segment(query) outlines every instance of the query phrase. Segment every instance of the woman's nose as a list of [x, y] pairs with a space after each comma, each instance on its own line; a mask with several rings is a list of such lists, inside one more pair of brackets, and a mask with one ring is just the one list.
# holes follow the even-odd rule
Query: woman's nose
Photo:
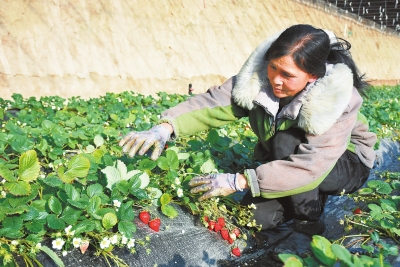
[[273, 80], [274, 84], [279, 85], [283, 84], [282, 83], [282, 79], [280, 75], [275, 75], [273, 78]]

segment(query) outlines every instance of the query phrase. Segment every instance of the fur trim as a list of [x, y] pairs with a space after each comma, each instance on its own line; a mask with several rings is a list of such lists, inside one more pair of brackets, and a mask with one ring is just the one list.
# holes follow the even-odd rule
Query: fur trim
[[265, 54], [271, 45], [279, 36], [282, 33], [280, 32], [265, 40], [254, 50], [250, 56], [246, 61], [239, 72], [236, 77], [236, 82], [234, 87], [232, 91], [232, 95], [234, 99], [235, 103], [244, 108], [250, 110], [254, 108], [255, 106], [253, 102], [254, 98], [258, 95], [263, 84], [268, 83], [268, 79], [266, 71], [266, 63], [264, 59]]
[[[232, 91], [232, 95], [235, 102], [241, 107], [250, 110], [255, 107], [253, 101], [260, 91], [263, 84], [267, 84], [269, 83], [266, 70], [267, 68], [266, 63], [264, 59], [265, 54], [272, 44], [280, 35], [284, 31], [279, 31], [281, 32], [276, 33], [259, 44], [246, 61], [239, 72], [236, 76], [236, 83]], [[324, 30], [328, 35], [331, 40], [331, 43], [337, 41], [335, 34], [331, 31], [328, 30]]]
[[352, 96], [353, 84], [353, 75], [350, 69], [347, 65], [341, 63], [333, 65], [332, 69], [323, 77], [319, 79], [309, 88], [309, 92], [302, 101], [303, 105], [300, 111], [298, 125], [308, 133], [317, 135], [325, 132], [338, 120], [348, 105]]

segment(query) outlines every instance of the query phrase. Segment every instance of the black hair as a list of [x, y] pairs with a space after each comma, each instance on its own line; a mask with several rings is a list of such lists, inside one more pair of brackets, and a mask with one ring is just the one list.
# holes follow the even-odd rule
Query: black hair
[[269, 60], [279, 58], [290, 54], [298, 67], [308, 73], [321, 77], [325, 76], [326, 68], [326, 63], [334, 64], [339, 63], [344, 63], [350, 68], [353, 74], [353, 86], [357, 88], [364, 95], [364, 91], [368, 84], [364, 79], [365, 75], [360, 75], [359, 71], [349, 52], [351, 46], [349, 42], [341, 38], [333, 37], [332, 42], [329, 36], [324, 30], [315, 28], [313, 26], [305, 24], [298, 24], [290, 27], [285, 30], [281, 34], [271, 45], [265, 55], [265, 60]]
[[369, 85], [365, 78], [365, 74], [360, 74], [360, 73], [356, 65], [351, 56], [350, 52], [351, 44], [347, 40], [340, 38], [335, 37], [337, 41], [330, 45], [330, 52], [328, 56], [327, 62], [332, 64], [339, 63], [343, 63], [347, 65], [351, 70], [353, 74], [353, 84], [361, 93], [365, 95], [365, 90]]

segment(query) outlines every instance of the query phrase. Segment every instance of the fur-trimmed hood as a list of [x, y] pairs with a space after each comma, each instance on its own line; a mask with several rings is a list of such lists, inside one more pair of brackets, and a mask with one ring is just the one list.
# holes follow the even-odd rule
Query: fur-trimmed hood
[[[353, 84], [353, 75], [349, 67], [344, 64], [336, 64], [334, 65], [327, 65], [327, 70], [325, 76], [318, 79], [314, 82], [310, 84], [294, 98], [290, 104], [284, 107], [278, 116], [278, 119], [284, 117], [292, 119], [298, 119], [298, 125], [308, 133], [317, 135], [323, 133], [327, 130], [337, 121], [348, 105], [352, 96]], [[275, 117], [279, 107], [279, 99], [274, 96], [267, 75], [267, 64], [264, 60], [265, 53], [281, 33], [277, 33], [264, 41], [257, 47], [244, 64], [240, 71], [236, 76], [236, 82], [232, 92], [234, 101], [240, 106], [249, 110], [255, 108], [255, 105], [261, 105]], [[326, 31], [332, 40], [336, 39], [332, 32]]]

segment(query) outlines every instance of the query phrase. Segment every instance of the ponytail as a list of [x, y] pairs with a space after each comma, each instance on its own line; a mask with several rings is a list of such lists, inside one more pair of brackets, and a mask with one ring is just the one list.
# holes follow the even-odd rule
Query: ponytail
[[350, 50], [351, 44], [347, 41], [341, 38], [336, 37], [337, 42], [331, 43], [330, 47], [330, 51], [327, 60], [328, 63], [334, 64], [339, 63], [343, 63], [347, 65], [351, 70], [353, 74], [353, 85], [361, 94], [365, 96], [365, 91], [370, 84], [365, 80], [365, 74], [360, 74], [360, 73], [356, 65], [351, 56]]

